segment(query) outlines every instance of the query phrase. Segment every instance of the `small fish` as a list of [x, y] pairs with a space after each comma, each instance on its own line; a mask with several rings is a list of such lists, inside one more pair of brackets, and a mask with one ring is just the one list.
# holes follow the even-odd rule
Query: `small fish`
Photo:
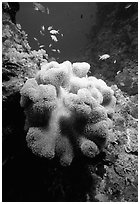
[[48, 30], [50, 30], [54, 27], [52, 26], [50, 26], [49, 25]]
[[53, 52], [56, 52], [56, 49], [52, 49]]
[[44, 36], [45, 34], [41, 31], [40, 30], [40, 34]]
[[41, 48], [45, 47], [45, 45], [40, 45], [39, 48]]
[[37, 11], [44, 12], [42, 13], [46, 12], [46, 11], [45, 7], [41, 4], [36, 2], [33, 2], [34, 9]]
[[46, 10], [48, 15], [50, 14], [50, 12], [47, 6]]
[[124, 86], [126, 85], [122, 82], [120, 82], [121, 87], [122, 86]]
[[121, 71], [118, 71], [117, 74], [118, 75]]
[[52, 44], [49, 44], [49, 47], [52, 47]]
[[57, 36], [51, 35], [52, 40], [56, 42], [59, 40], [55, 37]]
[[44, 32], [45, 30], [45, 26], [43, 26], [45, 25], [41, 26], [41, 28]]
[[99, 54], [99, 60], [105, 60], [109, 58], [111, 56], [107, 54], [105, 54], [101, 56]]
[[37, 41], [38, 41], [37, 38], [34, 37], [34, 40]]
[[114, 60], [114, 63], [116, 63], [116, 60]]
[[125, 6], [125, 9], [127, 9], [131, 7], [131, 4], [129, 4]]
[[59, 30], [50, 30], [50, 33], [53, 34], [59, 34]]
[[50, 13], [48, 8], [47, 7], [45, 8], [42, 4], [37, 2], [33, 2], [34, 10], [39, 11], [43, 13], [47, 12], [45, 13], [49, 14]]
[[60, 53], [60, 51], [61, 50], [57, 49], [57, 52]]
[[39, 43], [38, 39], [34, 37], [34, 39], [37, 43], [38, 45], [38, 47], [40, 43]]
[[64, 35], [65, 34], [61, 34], [62, 38]]

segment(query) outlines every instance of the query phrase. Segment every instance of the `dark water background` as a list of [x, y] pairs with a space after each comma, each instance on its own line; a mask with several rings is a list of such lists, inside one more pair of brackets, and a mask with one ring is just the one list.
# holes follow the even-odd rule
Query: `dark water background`
[[[46, 50], [50, 57], [55, 57], [58, 61], [69, 60], [77, 58], [82, 56], [84, 52], [85, 47], [88, 42], [87, 34], [88, 35], [90, 31], [92, 26], [96, 24], [96, 19], [97, 7], [96, 3], [90, 2], [50, 2], [46, 2], [40, 3], [44, 6], [49, 8], [49, 14], [34, 10], [33, 3], [31, 2], [20, 2], [20, 9], [17, 13], [16, 18], [17, 23], [21, 24], [23, 30], [28, 34], [28, 38], [30, 45], [33, 49], [38, 50], [39, 48], [37, 41], [34, 40], [34, 37], [38, 39], [40, 45], [45, 45], [44, 49]], [[48, 26], [53, 26], [53, 29], [61, 31], [59, 32], [65, 36], [58, 35], [58, 42], [54, 42], [50, 37], [50, 34], [47, 29]], [[41, 26], [45, 25], [45, 35], [40, 35]], [[60, 49], [60, 54], [56, 52], [51, 51], [52, 48], [56, 49]], [[53, 47], [51, 48], [48, 47], [51, 42]]]

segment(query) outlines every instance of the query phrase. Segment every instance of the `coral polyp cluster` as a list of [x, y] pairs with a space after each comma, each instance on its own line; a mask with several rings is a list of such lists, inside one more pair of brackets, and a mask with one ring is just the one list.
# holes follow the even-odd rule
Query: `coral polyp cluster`
[[90, 69], [90, 65], [85, 62], [71, 64], [68, 60], [60, 64], [54, 61], [42, 65], [41, 70], [37, 73], [36, 78], [28, 79], [21, 90], [21, 98], [20, 105], [24, 108], [26, 119], [25, 128], [27, 132], [26, 138], [28, 146], [32, 151], [34, 153], [40, 156], [50, 159], [57, 157], [60, 161], [61, 165], [66, 166], [70, 165], [74, 157], [78, 158], [83, 155], [90, 158], [95, 157], [101, 151], [105, 144], [108, 136], [109, 129], [111, 126], [111, 121], [108, 116], [113, 113], [116, 100], [115, 99], [113, 90], [107, 86], [105, 82], [92, 76], [88, 77], [87, 75]]

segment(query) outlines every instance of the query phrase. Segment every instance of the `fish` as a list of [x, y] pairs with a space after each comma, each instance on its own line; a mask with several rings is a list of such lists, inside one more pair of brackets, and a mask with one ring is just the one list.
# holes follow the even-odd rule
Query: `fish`
[[126, 85], [122, 82], [120, 82], [121, 87], [122, 86], [124, 86]]
[[50, 30], [50, 33], [53, 34], [59, 34], [59, 30]]
[[116, 63], [116, 60], [114, 60], [114, 63]]
[[118, 71], [117, 74], [118, 75], [121, 71]]
[[37, 43], [38, 45], [38, 47], [40, 43], [39, 43], [38, 39], [34, 37], [34, 39]]
[[49, 47], [52, 47], [52, 44], [49, 44]]
[[49, 15], [50, 13], [50, 9], [49, 11], [48, 7], [46, 7], [47, 14]]
[[52, 40], [56, 42], [58, 41], [58, 40], [55, 35], [51, 35]]
[[44, 12], [46, 11], [45, 7], [41, 4], [36, 2], [33, 2], [34, 9], [37, 11]]
[[34, 9], [35, 11], [39, 11], [43, 13], [47, 12], [45, 13], [49, 14], [50, 13], [48, 8], [46, 7], [45, 9], [45, 5], [44, 7], [41, 3], [35, 2], [33, 2]]
[[60, 50], [58, 49], [52, 49], [53, 52], [57, 52], [60, 53]]
[[41, 28], [44, 32], [45, 30], [45, 26], [43, 25], [42, 24]]
[[65, 34], [61, 34], [62, 38], [64, 35]]
[[125, 9], [127, 9], [131, 7], [131, 4], [129, 4], [125, 6]]
[[50, 30], [54, 27], [52, 26], [50, 26], [49, 25], [48, 30]]
[[107, 54], [105, 54], [101, 56], [99, 54], [99, 60], [105, 60], [109, 58], [111, 56]]
[[45, 45], [40, 45], [39, 48], [41, 48], [45, 47]]
[[34, 37], [34, 40], [37, 41], [38, 41], [37, 38]]
[[41, 31], [40, 30], [40, 34], [44, 36], [45, 34]]

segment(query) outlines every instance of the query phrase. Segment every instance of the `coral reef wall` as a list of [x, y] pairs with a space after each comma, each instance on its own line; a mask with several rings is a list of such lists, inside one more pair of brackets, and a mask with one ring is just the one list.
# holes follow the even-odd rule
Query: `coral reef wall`
[[[92, 74], [105, 80], [109, 84], [116, 84], [111, 87], [114, 89], [117, 102], [114, 118], [114, 125], [113, 134], [108, 147], [109, 152], [107, 154], [108, 160], [110, 164], [104, 166], [106, 172], [103, 177], [103, 179], [99, 186], [97, 196], [99, 201], [137, 201], [137, 196], [138, 168], [137, 164], [138, 152], [138, 112], [138, 2], [124, 2], [122, 3], [111, 3], [98, 3], [98, 9], [99, 23], [91, 29], [89, 37], [90, 42], [85, 53], [85, 60], [91, 64], [91, 74]], [[101, 55], [109, 54], [109, 58], [105, 60], [99, 60]]]
[[[95, 74], [100, 77], [107, 80], [111, 81], [116, 84], [123, 91], [124, 91], [130, 95], [134, 95], [138, 93], [138, 2], [131, 3], [127, 3], [123, 2], [124, 3], [98, 3], [98, 15], [97, 13], [99, 23], [91, 29], [91, 33], [89, 35], [89, 39], [90, 43], [85, 54], [86, 55], [85, 60], [91, 64], [92, 74]], [[99, 56], [104, 54], [108, 54], [111, 56], [106, 60], [99, 60]]]

